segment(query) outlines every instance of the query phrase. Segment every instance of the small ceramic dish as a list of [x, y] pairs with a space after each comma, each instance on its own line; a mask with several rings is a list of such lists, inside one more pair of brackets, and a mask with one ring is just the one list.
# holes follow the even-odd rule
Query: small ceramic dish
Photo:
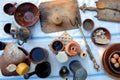
[[110, 67], [115, 73], [119, 73], [120, 75], [120, 60], [119, 62], [120, 56], [120, 51], [115, 51], [112, 53], [111, 54], [109, 57], [109, 63]]
[[52, 51], [56, 54], [58, 54], [58, 52], [63, 50], [64, 49], [64, 45], [62, 41], [58, 39], [57, 39], [53, 41], [51, 45], [50, 43], [50, 47]]
[[13, 15], [15, 11], [16, 7], [14, 6], [18, 3], [11, 4], [13, 3], [8, 3], [4, 5], [3, 9], [5, 13], [9, 15]]
[[75, 56], [79, 54], [81, 50], [79, 44], [78, 43], [74, 41], [70, 41], [65, 47], [65, 51], [67, 55], [71, 56]]
[[92, 31], [91, 38], [94, 44], [98, 46], [102, 46], [108, 44], [109, 43], [111, 39], [111, 35], [109, 31], [105, 28], [103, 27], [98, 27], [100, 28], [96, 28], [93, 32]]
[[83, 21], [83, 28], [88, 31], [93, 29], [94, 28], [94, 24], [93, 20], [89, 19], [87, 19]]
[[40, 15], [39, 10], [34, 4], [26, 2], [27, 3], [23, 3], [16, 8], [14, 15], [16, 22], [20, 25], [24, 27], [29, 27], [33, 25], [37, 22], [39, 18], [39, 13]]

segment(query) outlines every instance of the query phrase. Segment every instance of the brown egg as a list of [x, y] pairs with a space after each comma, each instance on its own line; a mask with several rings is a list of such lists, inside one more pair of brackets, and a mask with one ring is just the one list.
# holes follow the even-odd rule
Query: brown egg
[[113, 63], [113, 64], [117, 62], [115, 58], [111, 58], [111, 63]]
[[118, 62], [114, 64], [114, 67], [117, 68], [120, 66]]
[[118, 59], [118, 63], [120, 64], [120, 56]]
[[116, 52], [113, 56], [113, 58], [118, 59], [119, 57], [119, 56]]

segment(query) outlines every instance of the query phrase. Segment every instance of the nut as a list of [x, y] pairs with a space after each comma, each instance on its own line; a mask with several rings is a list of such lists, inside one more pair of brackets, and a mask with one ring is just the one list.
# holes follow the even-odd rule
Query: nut
[[112, 56], [116, 59], [120, 58], [118, 57], [120, 56], [116, 53]]
[[111, 58], [111, 63], [113, 63], [113, 64], [117, 62], [115, 58]]

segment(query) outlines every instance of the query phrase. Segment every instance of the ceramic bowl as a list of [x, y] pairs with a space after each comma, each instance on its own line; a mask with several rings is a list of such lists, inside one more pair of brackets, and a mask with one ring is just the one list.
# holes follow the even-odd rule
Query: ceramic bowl
[[[111, 39], [111, 35], [108, 29], [107, 29], [103, 27], [99, 27], [94, 30], [93, 31], [91, 35], [92, 42], [96, 45], [99, 46], [101, 46], [109, 44], [109, 43]], [[108, 40], [105, 44], [99, 43], [96, 42], [94, 37], [96, 37], [93, 35], [97, 33], [95, 32], [99, 30], [103, 30], [105, 33], [105, 35]]]
[[50, 46], [51, 50], [56, 54], [58, 54], [58, 52], [63, 50], [64, 49], [64, 45], [62, 41], [58, 39], [57, 39], [53, 41]]
[[115, 72], [111, 67], [109, 63], [109, 57], [114, 53], [112, 52], [119, 51], [120, 51], [120, 43], [117, 43], [113, 44], [106, 48], [106, 49], [103, 54], [102, 59], [102, 64], [105, 71], [106, 72], [113, 77], [118, 78], [120, 78], [120, 73]]
[[19, 5], [15, 11], [14, 16], [17, 23], [22, 26], [25, 27], [33, 26], [38, 20], [39, 18], [39, 10], [34, 4], [26, 2], [27, 3], [21, 3], [23, 4]]
[[16, 3], [12, 4], [13, 3], [8, 3], [4, 5], [3, 9], [5, 13], [9, 15], [13, 15], [15, 11], [16, 7], [15, 8]]
[[93, 29], [94, 28], [94, 24], [93, 20], [89, 19], [87, 19], [83, 21], [83, 28], [88, 31]]
[[[120, 64], [118, 68], [117, 69], [111, 61], [111, 57], [112, 59], [114, 55], [114, 54], [118, 54], [120, 57], [120, 51], [115, 51], [112, 53], [111, 54], [109, 57], [109, 65], [112, 70], [116, 73], [120, 74]], [[118, 61], [118, 59], [113, 58], [116, 60], [117, 63]]]
[[48, 56], [48, 51], [47, 50], [40, 47], [36, 47], [32, 49], [29, 55], [29, 60], [35, 64], [38, 64], [43, 62], [47, 60]]

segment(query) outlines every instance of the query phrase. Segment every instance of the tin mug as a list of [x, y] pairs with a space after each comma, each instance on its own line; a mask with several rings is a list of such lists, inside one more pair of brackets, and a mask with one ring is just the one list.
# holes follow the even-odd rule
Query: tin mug
[[18, 31], [18, 28], [14, 25], [16, 24], [8, 23], [6, 24], [5, 24], [4, 28], [4, 32], [11, 35], [15, 35]]
[[70, 70], [73, 72], [73, 80], [86, 80], [87, 76], [87, 72], [82, 66], [80, 62], [76, 60], [72, 61], [69, 65]]
[[30, 38], [31, 34], [29, 29], [25, 28], [20, 28], [17, 34], [15, 35], [18, 43], [19, 45], [23, 45], [23, 43], [28, 42], [26, 41]]

